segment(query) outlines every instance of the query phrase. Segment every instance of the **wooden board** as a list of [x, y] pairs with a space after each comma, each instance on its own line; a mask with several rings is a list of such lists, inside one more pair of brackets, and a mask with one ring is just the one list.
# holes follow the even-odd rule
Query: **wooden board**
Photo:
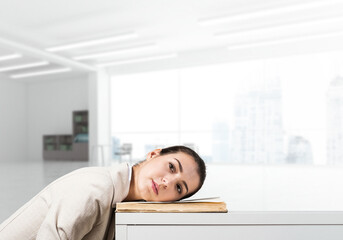
[[227, 212], [226, 203], [224, 202], [187, 202], [165, 203], [156, 203], [134, 202], [123, 202], [116, 204], [116, 212], [174, 212], [197, 213], [203, 212], [214, 213]]

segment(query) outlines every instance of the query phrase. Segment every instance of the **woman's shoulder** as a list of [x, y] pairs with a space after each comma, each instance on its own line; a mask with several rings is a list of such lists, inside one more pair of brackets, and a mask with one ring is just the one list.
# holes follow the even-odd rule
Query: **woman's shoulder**
[[130, 173], [130, 166], [125, 163], [123, 164], [118, 164], [111, 166], [98, 166], [86, 167], [75, 170], [61, 177], [50, 184], [51, 186], [58, 185], [68, 186], [93, 185], [99, 188], [113, 188], [116, 184], [127, 183]]
[[120, 174], [128, 174], [130, 169], [130, 167], [127, 163], [123, 163], [121, 164], [117, 164], [109, 166], [93, 166], [80, 168], [69, 173], [63, 176], [62, 178], [66, 178], [79, 177], [87, 176], [87, 178], [95, 177], [98, 178], [107, 178], [113, 176], [111, 175]]

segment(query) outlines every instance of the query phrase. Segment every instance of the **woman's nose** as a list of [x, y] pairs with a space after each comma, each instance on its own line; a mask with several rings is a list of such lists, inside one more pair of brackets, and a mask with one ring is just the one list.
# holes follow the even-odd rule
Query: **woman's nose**
[[166, 188], [173, 184], [176, 180], [177, 177], [175, 176], [164, 176], [166, 177], [162, 178], [162, 183], [164, 188]]
[[168, 188], [166, 187], [170, 184], [169, 183], [168, 179], [164, 177], [162, 180], [163, 187], [166, 188]]

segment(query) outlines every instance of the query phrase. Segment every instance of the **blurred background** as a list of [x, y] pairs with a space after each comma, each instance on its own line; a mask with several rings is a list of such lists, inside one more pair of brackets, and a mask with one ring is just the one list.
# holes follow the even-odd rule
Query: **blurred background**
[[203, 188], [195, 197], [220, 196], [227, 202], [229, 211], [310, 210], [343, 211], [343, 30], [343, 1], [297, 0], [245, 0], [135, 1], [64, 1], [36, 1], [1, 0], [0, 8], [0, 223], [53, 180], [77, 168], [89, 166], [110, 166], [125, 162], [135, 163], [144, 159], [148, 151], [173, 145], [185, 145], [197, 151], [208, 165], [208, 178]]

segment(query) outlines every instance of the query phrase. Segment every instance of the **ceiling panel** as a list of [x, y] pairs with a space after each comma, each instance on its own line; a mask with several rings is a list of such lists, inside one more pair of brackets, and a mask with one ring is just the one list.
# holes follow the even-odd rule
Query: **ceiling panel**
[[[49, 60], [48, 66], [40, 66], [39, 70], [48, 70], [52, 67], [71, 68], [70, 76], [97, 70], [99, 64], [105, 64], [115, 72], [126, 73], [140, 69], [149, 69], [149, 65], [165, 67], [166, 65], [179, 66], [220, 61], [245, 54], [251, 50], [256, 51], [264, 45], [259, 43], [279, 42], [281, 44], [286, 41], [289, 48], [291, 42], [295, 42], [298, 49], [311, 47], [315, 49], [324, 49], [323, 43], [327, 40], [335, 44], [343, 35], [343, 0], [219, 0], [159, 1], [147, 0], [143, 1], [73, 0], [53, 0], [49, 1], [41, 0], [24, 1], [14, 0], [0, 0], [0, 57], [16, 53], [23, 54], [22, 58], [0, 61], [0, 68]], [[106, 38], [128, 32], [136, 34], [134, 38], [75, 48], [59, 51], [49, 51], [48, 48], [68, 44], [79, 43]], [[156, 47], [143, 49], [136, 47], [149, 44]], [[20, 71], [26, 72], [38, 70], [37, 66]], [[99, 54], [98, 57], [84, 58], [85, 55]], [[116, 51], [120, 52], [105, 56], [99, 53], [108, 53]], [[169, 61], [157, 56], [172, 56]], [[7, 72], [0, 75], [11, 77], [11, 73]], [[117, 64], [124, 59], [125, 63]], [[236, 47], [235, 53], [232, 47]]]

